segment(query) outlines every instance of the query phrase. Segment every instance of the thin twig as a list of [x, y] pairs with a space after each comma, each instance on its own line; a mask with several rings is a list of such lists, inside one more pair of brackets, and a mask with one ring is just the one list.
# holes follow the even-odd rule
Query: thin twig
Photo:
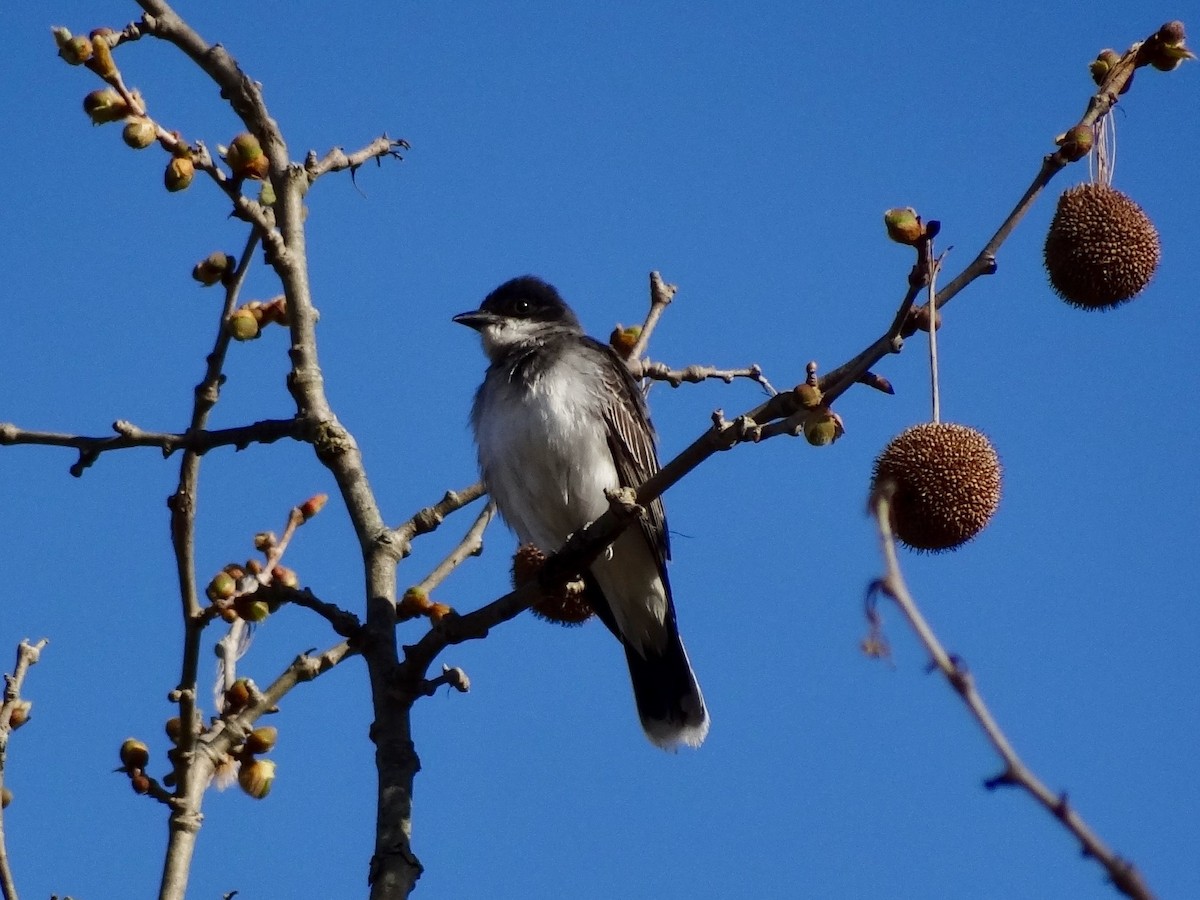
[[464, 536], [454, 548], [414, 589], [424, 595], [428, 595], [437, 587], [460, 565], [468, 558], [480, 555], [483, 549], [483, 534], [496, 512], [495, 502], [489, 501], [484, 507]]
[[681, 369], [672, 369], [664, 363], [654, 362], [644, 358], [631, 358], [627, 363], [629, 370], [635, 379], [647, 378], [666, 382], [672, 387], [678, 387], [683, 383], [697, 383], [710, 379], [718, 379], [729, 385], [735, 378], [743, 378], [756, 381], [771, 397], [778, 393], [764, 375], [761, 367], [756, 364], [740, 369], [719, 369], [709, 366], [692, 365]]
[[288, 589], [276, 585], [272, 590], [278, 593], [284, 601], [314, 611], [328, 621], [336, 633], [352, 642], [359, 637], [362, 631], [362, 624], [357, 616], [335, 604], [324, 601], [315, 596], [309, 589]]
[[[4, 788], [4, 777], [7, 758], [7, 747], [12, 728], [11, 721], [14, 710], [22, 705], [21, 690], [29, 668], [39, 661], [41, 651], [48, 643], [48, 639], [43, 638], [33, 644], [23, 639], [17, 647], [16, 661], [13, 672], [4, 676], [5, 685], [3, 698], [0, 702], [0, 793]], [[0, 887], [4, 900], [17, 900], [17, 891], [7, 851], [4, 829], [3, 812], [0, 808]]]
[[180, 449], [202, 455], [215, 448], [229, 445], [240, 451], [252, 444], [269, 444], [285, 438], [300, 439], [302, 423], [296, 419], [267, 419], [249, 425], [209, 431], [201, 430], [173, 433], [147, 431], [125, 420], [116, 420], [112, 426], [115, 435], [104, 437], [26, 430], [12, 423], [0, 423], [0, 445], [38, 445], [74, 448], [80, 451], [78, 461], [71, 466], [70, 473], [77, 478], [105, 452], [138, 447], [157, 447], [168, 457]]
[[412, 538], [434, 531], [441, 525], [446, 516], [468, 505], [486, 493], [483, 483], [477, 482], [460, 491], [447, 491], [441, 500], [420, 510], [404, 523], [390, 531], [388, 539], [395, 548], [398, 558], [407, 557], [411, 552]]
[[920, 611], [908, 589], [900, 569], [891, 522], [891, 491], [885, 486], [872, 497], [872, 512], [878, 528], [885, 565], [885, 575], [872, 586], [872, 590], [881, 592], [896, 603], [932, 659], [934, 665], [959, 696], [1004, 763], [1004, 772], [984, 783], [990, 789], [1002, 786], [1016, 786], [1026, 791], [1080, 842], [1084, 855], [1097, 859], [1104, 867], [1113, 883], [1122, 893], [1137, 900], [1152, 900], [1153, 896], [1132, 864], [1116, 855], [1084, 821], [1068, 802], [1066, 794], [1056, 795], [1025, 765], [998, 724], [976, 688], [973, 677], [958, 657], [947, 652]]
[[410, 149], [409, 143], [402, 139], [391, 139], [385, 133], [360, 150], [348, 154], [340, 147], [332, 149], [319, 159], [313, 150], [306, 155], [304, 166], [310, 181], [314, 181], [324, 174], [346, 170], [353, 172], [363, 164], [372, 159], [379, 163], [388, 156], [402, 161], [401, 151]]
[[649, 276], [651, 305], [638, 337], [628, 355], [627, 360], [639, 360], [649, 343], [650, 338], [667, 306], [672, 302], [677, 291], [677, 286], [664, 282], [659, 272], [653, 270]]

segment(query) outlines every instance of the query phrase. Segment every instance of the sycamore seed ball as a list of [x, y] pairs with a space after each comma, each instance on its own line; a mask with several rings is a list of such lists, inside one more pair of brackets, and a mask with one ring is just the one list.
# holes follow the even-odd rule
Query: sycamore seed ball
[[[565, 584], [562, 589], [551, 594], [544, 594], [531, 604], [531, 612], [538, 618], [568, 627], [580, 625], [594, 614], [582, 591], [574, 590]], [[513, 557], [512, 572], [513, 587], [517, 587], [538, 576], [547, 556], [532, 544], [523, 544]]]
[[1070, 188], [1061, 195], [1044, 246], [1045, 266], [1054, 291], [1069, 304], [1084, 309], [1110, 309], [1133, 298], [1145, 288], [1153, 276], [1160, 260], [1159, 237], [1153, 224], [1140, 207], [1124, 194], [1106, 185], [1087, 183]]
[[972, 539], [986, 526], [997, 509], [1001, 492], [1001, 469], [997, 455], [989, 440], [981, 433], [964, 425], [944, 423], [924, 423], [909, 428], [891, 441], [875, 462], [873, 486], [888, 480], [896, 484], [892, 502], [892, 525], [899, 540], [912, 549], [935, 552], [954, 549]]

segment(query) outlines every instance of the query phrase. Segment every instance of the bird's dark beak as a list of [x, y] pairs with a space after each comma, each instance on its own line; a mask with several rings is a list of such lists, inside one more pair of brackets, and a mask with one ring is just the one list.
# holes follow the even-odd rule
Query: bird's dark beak
[[475, 311], [465, 312], [452, 317], [454, 322], [467, 326], [478, 331], [495, 322], [497, 318], [494, 314], [483, 310], [473, 310]]

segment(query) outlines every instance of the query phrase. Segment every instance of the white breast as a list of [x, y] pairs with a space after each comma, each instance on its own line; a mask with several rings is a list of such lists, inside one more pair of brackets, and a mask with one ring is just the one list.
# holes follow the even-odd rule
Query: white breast
[[493, 499], [522, 542], [531, 542], [547, 553], [557, 550], [571, 533], [600, 516], [607, 507], [604, 490], [618, 486], [618, 478], [606, 440], [604, 423], [593, 399], [568, 390], [569, 381], [550, 370], [539, 377], [522, 399], [523, 389], [494, 372], [484, 389], [488, 393], [482, 408], [488, 412], [476, 420], [480, 465]]

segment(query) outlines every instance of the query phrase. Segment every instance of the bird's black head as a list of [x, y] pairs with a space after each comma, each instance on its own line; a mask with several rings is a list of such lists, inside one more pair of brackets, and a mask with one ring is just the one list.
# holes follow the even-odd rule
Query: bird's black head
[[524, 275], [503, 283], [485, 298], [478, 310], [461, 313], [454, 317], [455, 322], [481, 332], [490, 331], [494, 334], [502, 325], [523, 335], [536, 331], [551, 332], [580, 330], [580, 322], [553, 286], [532, 275]]
[[513, 352], [521, 352], [557, 339], [583, 333], [578, 319], [553, 286], [534, 276], [526, 275], [505, 282], [487, 296], [479, 309], [454, 316], [454, 321], [480, 331], [485, 351], [494, 362]]
[[530, 275], [510, 279], [490, 293], [482, 303], [481, 310], [501, 317], [559, 324], [578, 325], [578, 320], [554, 287], [541, 279]]

